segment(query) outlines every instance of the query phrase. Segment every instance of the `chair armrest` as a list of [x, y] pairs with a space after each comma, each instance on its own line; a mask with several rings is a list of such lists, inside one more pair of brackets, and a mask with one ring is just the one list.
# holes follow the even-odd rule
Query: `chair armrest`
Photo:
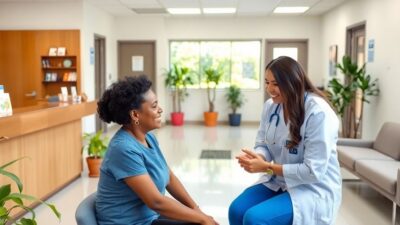
[[337, 143], [338, 147], [339, 145], [344, 146], [360, 147], [367, 148], [372, 148], [373, 146], [374, 141], [370, 140], [355, 139], [347, 138], [339, 138]]

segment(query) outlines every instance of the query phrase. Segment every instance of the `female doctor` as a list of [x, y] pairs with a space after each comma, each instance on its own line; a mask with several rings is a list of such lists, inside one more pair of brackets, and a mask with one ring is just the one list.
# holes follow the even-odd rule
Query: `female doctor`
[[333, 224], [341, 201], [341, 178], [336, 148], [338, 132], [338, 119], [323, 94], [313, 86], [301, 67], [296, 61], [289, 57], [282, 56], [272, 61], [267, 65], [265, 81], [266, 89], [271, 98], [265, 103], [254, 150], [242, 149], [243, 153], [236, 157], [241, 167], [249, 173], [262, 173], [260, 180], [254, 185], [248, 188], [231, 203], [229, 210], [229, 219], [230, 225], [253, 225], [257, 224], [290, 225], [328, 225]]

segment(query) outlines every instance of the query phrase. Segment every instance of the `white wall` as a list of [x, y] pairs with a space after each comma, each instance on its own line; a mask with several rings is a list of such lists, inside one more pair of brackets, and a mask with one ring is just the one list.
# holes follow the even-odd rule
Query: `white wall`
[[4, 3], [0, 3], [0, 30], [31, 30], [35, 29], [39, 30], [50, 29], [80, 29], [82, 25], [82, 2], [78, 1], [64, 2], [26, 2]]
[[330, 45], [334, 44], [338, 44], [338, 61], [345, 54], [345, 39], [346, 27], [362, 21], [366, 21], [366, 42], [371, 39], [375, 39], [375, 57], [374, 62], [367, 63], [367, 73], [373, 77], [379, 79], [380, 95], [371, 99], [371, 104], [365, 104], [363, 124], [363, 138], [374, 139], [383, 122], [387, 121], [400, 122], [400, 106], [399, 102], [400, 90], [398, 86], [400, 82], [400, 75], [399, 57], [400, 47], [400, 30], [398, 29], [400, 22], [400, 16], [398, 12], [400, 8], [400, 1], [396, 0], [382, 0], [378, 1], [372, 0], [353, 0], [341, 6], [324, 16], [322, 20], [323, 33], [322, 37], [322, 51], [323, 67], [320, 73], [325, 75], [327, 82], [328, 78], [328, 50]]
[[[86, 93], [89, 99], [95, 99], [95, 81], [94, 64], [91, 64], [90, 59], [90, 48], [94, 48], [94, 35], [97, 34], [105, 37], [106, 41], [106, 75], [107, 77], [106, 82], [107, 86], [113, 82], [116, 75], [116, 67], [117, 63], [116, 50], [116, 43], [113, 32], [114, 21], [114, 17], [100, 9], [87, 2], [83, 2], [83, 24], [81, 32], [81, 47], [82, 69], [84, 76], [82, 76], [82, 91]], [[85, 132], [91, 133], [95, 131], [95, 115], [87, 116], [83, 121], [83, 127]]]
[[[171, 99], [163, 84], [164, 79], [163, 72], [163, 68], [168, 68], [168, 44], [169, 40], [184, 39], [256, 39], [260, 40], [277, 38], [288, 39], [309, 39], [309, 62], [313, 62], [308, 64], [309, 74], [316, 85], [321, 85], [323, 81], [320, 71], [322, 70], [320, 62], [321, 53], [320, 48], [321, 44], [320, 39], [320, 17], [280, 17], [258, 18], [195, 18], [185, 17], [173, 18], [151, 17], [117, 17], [115, 21], [115, 36], [116, 40], [157, 40], [157, 91], [160, 103], [164, 108], [165, 116], [168, 120], [171, 109]], [[205, 90], [189, 90], [190, 95], [183, 104], [183, 109], [185, 113], [185, 119], [189, 121], [203, 121], [203, 112], [208, 110], [206, 93]], [[259, 121], [263, 100], [264, 93], [263, 88], [263, 77], [261, 78], [259, 90], [243, 90], [247, 101], [245, 105], [240, 111], [242, 113], [243, 121]], [[225, 90], [217, 91], [216, 110], [220, 113], [219, 117], [219, 121], [226, 121], [229, 110], [224, 96]], [[264, 71], [264, 55], [265, 47], [263, 42], [262, 49], [262, 68], [260, 68], [262, 76]]]

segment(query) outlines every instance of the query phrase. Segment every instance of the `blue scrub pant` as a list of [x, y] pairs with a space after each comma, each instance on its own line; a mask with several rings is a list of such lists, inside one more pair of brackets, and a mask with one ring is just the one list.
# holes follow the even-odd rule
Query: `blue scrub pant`
[[271, 190], [262, 184], [259, 184], [248, 188], [232, 202], [229, 208], [229, 221], [230, 225], [291, 225], [293, 218], [293, 211], [291, 199], [289, 193], [280, 190], [277, 192]]

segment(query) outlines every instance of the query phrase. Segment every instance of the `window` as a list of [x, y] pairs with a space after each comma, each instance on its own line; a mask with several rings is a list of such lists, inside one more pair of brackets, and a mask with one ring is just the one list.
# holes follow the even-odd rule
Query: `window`
[[182, 66], [192, 69], [194, 85], [190, 88], [205, 88], [206, 84], [203, 75], [203, 70], [210, 67], [221, 69], [224, 73], [222, 80], [218, 86], [220, 88], [224, 88], [233, 84], [245, 89], [258, 89], [260, 86], [260, 59], [261, 41], [254, 40], [256, 41], [170, 41], [170, 63], [173, 64], [177, 63]]

